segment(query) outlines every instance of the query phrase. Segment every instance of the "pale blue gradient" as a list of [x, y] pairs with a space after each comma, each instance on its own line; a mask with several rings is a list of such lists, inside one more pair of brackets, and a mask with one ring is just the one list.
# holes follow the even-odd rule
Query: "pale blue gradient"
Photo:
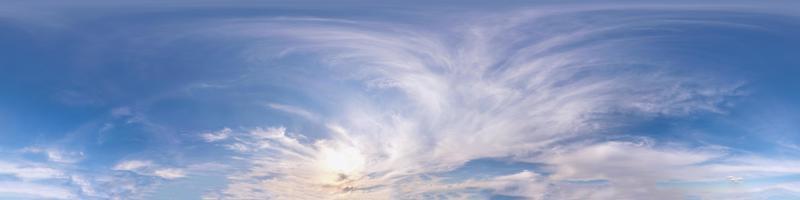
[[579, 2], [427, 2], [385, 3], [353, 1], [331, 2], [180, 1], [164, 2], [41, 2], [7, 1], [0, 8], [0, 199], [646, 199], [800, 199], [800, 18], [797, 3], [776, 1], [760, 4], [721, 2], [636, 3], [611, 1]]

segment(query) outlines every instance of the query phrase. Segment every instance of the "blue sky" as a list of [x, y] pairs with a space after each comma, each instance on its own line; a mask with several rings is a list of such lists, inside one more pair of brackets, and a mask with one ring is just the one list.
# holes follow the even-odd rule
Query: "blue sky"
[[777, 1], [763, 4], [706, 2], [632, 4], [628, 2], [519, 2], [370, 3], [359, 1], [326, 2], [186, 1], [156, 2], [42, 2], [6, 1], [0, 8], [0, 199], [574, 199], [800, 199], [800, 78], [800, 22], [795, 3]]

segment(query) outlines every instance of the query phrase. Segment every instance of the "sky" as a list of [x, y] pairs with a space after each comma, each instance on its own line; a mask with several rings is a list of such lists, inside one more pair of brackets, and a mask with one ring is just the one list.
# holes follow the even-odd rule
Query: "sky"
[[733, 2], [527, 1], [370, 2], [366, 1], [8, 1], [0, 5], [0, 199], [507, 199], [567, 200], [574, 199], [684, 199], [689, 200], [726, 199], [791, 200], [800, 198], [800, 5], [789, 1]]

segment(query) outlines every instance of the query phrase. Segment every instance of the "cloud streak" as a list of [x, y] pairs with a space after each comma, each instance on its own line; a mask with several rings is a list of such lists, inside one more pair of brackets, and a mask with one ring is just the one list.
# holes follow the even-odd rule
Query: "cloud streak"
[[[608, 185], [586, 191], [594, 195], [625, 199], [649, 197], [670, 199], [685, 197], [685, 192], [659, 188], [658, 182], [675, 179], [723, 178], [730, 174], [708, 177], [699, 174], [715, 171], [702, 164], [728, 155], [726, 151], [689, 148], [660, 149], [650, 145], [640, 146], [626, 142], [592, 142], [591, 137], [653, 117], [680, 117], [699, 113], [722, 114], [731, 98], [741, 96], [741, 81], [719, 79], [681, 72], [692, 68], [679, 62], [667, 64], [649, 59], [665, 55], [639, 51], [670, 36], [669, 31], [635, 32], [623, 37], [617, 35], [636, 30], [654, 29], [658, 26], [680, 26], [685, 23], [741, 28], [734, 23], [728, 24], [690, 18], [670, 24], [679, 12], [660, 10], [661, 15], [617, 16], [615, 11], [577, 9], [553, 12], [521, 11], [484, 17], [463, 17], [469, 22], [460, 26], [429, 30], [402, 24], [287, 18], [220, 22], [227, 29], [241, 30], [234, 35], [267, 39], [276, 38], [293, 42], [285, 46], [257, 47], [261, 49], [283, 49], [276, 61], [295, 54], [320, 56], [321, 70], [329, 71], [333, 82], [354, 81], [360, 84], [354, 89], [344, 89], [336, 85], [325, 86], [325, 91], [353, 91], [348, 93], [323, 93], [318, 97], [335, 96], [335, 114], [324, 117], [327, 136], [305, 139], [289, 135], [283, 127], [256, 129], [239, 135], [228, 146], [246, 156], [252, 167], [229, 178], [232, 182], [224, 193], [232, 198], [249, 198], [264, 195], [275, 198], [311, 199], [326, 198], [422, 198], [434, 194], [451, 194], [448, 198], [463, 198], [462, 194], [487, 195], [510, 195], [528, 198], [554, 198], [560, 189], [547, 186], [573, 180], [606, 180]], [[446, 183], [436, 178], [436, 174], [452, 170], [469, 161], [483, 158], [505, 158], [553, 166], [547, 177], [529, 171], [483, 180], [469, 180], [458, 183]], [[276, 104], [269, 107], [309, 118], [317, 115], [303, 109]], [[589, 14], [620, 19], [583, 22], [580, 18]], [[485, 188], [491, 193], [469, 192], [469, 188]], [[688, 175], [674, 169], [683, 169], [697, 173]], [[263, 55], [275, 54], [266, 50]]]
[[[732, 199], [770, 194], [798, 195], [793, 182], [800, 166], [795, 158], [768, 157], [745, 144], [737, 147], [715, 143], [728, 136], [734, 141], [749, 139], [712, 126], [745, 113], [735, 108], [757, 88], [751, 86], [753, 78], [741, 69], [768, 64], [732, 60], [757, 42], [744, 39], [783, 34], [775, 29], [796, 18], [733, 7], [693, 6], [583, 6], [493, 7], [486, 10], [468, 7], [451, 10], [410, 6], [389, 14], [351, 13], [350, 8], [320, 6], [310, 10], [277, 6], [266, 12], [249, 10], [185, 9], [175, 2], [176, 7], [156, 8], [141, 5], [121, 14], [99, 13], [82, 15], [64, 25], [80, 35], [74, 54], [63, 56], [76, 61], [75, 74], [64, 79], [79, 85], [30, 93], [56, 93], [54, 101], [66, 111], [81, 110], [75, 118], [101, 113], [82, 125], [56, 125], [76, 129], [54, 144], [26, 144], [8, 157], [26, 162], [0, 161], [0, 186], [12, 184], [0, 193], [36, 198], [145, 199], [155, 196], [182, 200], [181, 192], [201, 194], [208, 199], [616, 199]], [[741, 41], [741, 45], [713, 52], [706, 47]], [[65, 14], [81, 10], [80, 6], [67, 8]], [[703, 135], [697, 128], [718, 133]], [[150, 16], [164, 17], [170, 20], [151, 20]], [[199, 187], [175, 186], [191, 182]], [[53, 191], [42, 196], [35, 191]], [[780, 145], [791, 148], [791, 141]]]

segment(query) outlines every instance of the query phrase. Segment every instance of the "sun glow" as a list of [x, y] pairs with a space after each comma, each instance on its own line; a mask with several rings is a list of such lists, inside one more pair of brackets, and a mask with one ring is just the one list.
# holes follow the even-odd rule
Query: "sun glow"
[[337, 177], [342, 176], [351, 176], [356, 175], [363, 170], [365, 163], [364, 157], [356, 148], [348, 147], [335, 149], [331, 148], [326, 148], [322, 149], [321, 156], [320, 164], [324, 171], [336, 174]]

